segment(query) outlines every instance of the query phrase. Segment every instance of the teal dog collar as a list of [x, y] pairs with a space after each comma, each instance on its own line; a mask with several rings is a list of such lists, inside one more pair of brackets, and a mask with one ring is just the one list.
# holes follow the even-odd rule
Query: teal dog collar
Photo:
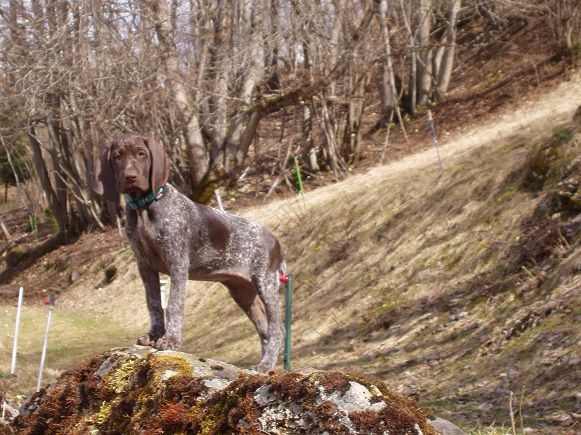
[[145, 197], [134, 201], [129, 194], [124, 195], [126, 203], [131, 209], [136, 210], [141, 207], [145, 207], [158, 200], [162, 196], [164, 191], [164, 187], [160, 187], [155, 193], [148, 193]]

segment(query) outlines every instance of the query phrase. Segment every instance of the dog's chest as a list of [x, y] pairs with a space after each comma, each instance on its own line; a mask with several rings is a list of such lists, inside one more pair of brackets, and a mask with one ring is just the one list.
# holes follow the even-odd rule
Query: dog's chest
[[179, 258], [180, 247], [178, 246], [181, 238], [171, 234], [175, 232], [172, 228], [171, 223], [166, 222], [161, 216], [144, 212], [132, 217], [132, 219], [128, 219], [126, 229], [129, 240], [136, 255], [142, 263], [154, 270], [165, 272], [169, 267], [169, 263], [174, 262]]

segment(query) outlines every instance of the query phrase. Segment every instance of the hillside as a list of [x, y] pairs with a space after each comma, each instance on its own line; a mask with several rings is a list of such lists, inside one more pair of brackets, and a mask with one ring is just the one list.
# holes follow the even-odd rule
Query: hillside
[[[293, 310], [293, 368], [349, 369], [380, 377], [400, 393], [411, 395], [443, 417], [479, 433], [510, 427], [509, 402], [512, 391], [518, 426], [535, 428], [543, 433], [574, 433], [579, 414], [575, 380], [579, 376], [576, 350], [581, 282], [579, 191], [581, 126], [571, 118], [581, 102], [581, 78], [577, 74], [549, 93], [515, 110], [501, 114], [490, 124], [449, 138], [441, 148], [444, 166], [441, 170], [431, 149], [308, 193], [304, 202], [299, 198], [279, 201], [241, 213], [265, 224], [279, 236], [296, 283]], [[129, 247], [114, 232], [84, 235], [77, 244], [57, 249], [2, 287], [2, 339], [0, 343], [0, 390], [10, 401], [34, 388], [46, 310], [36, 292], [29, 295], [24, 314], [18, 379], [9, 378], [15, 288], [18, 282], [39, 290], [59, 287], [47, 363], [47, 382], [65, 368], [111, 347], [129, 345], [149, 324], [141, 286]], [[246, 367], [256, 362], [260, 348], [252, 326], [219, 285], [189, 284], [184, 351]]]

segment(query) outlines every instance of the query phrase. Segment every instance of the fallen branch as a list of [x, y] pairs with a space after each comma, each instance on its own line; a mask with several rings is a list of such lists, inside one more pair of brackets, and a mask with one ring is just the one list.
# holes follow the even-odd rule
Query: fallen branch
[[0, 249], [0, 256], [2, 256], [9, 250], [17, 244], [23, 240], [24, 240], [32, 236], [35, 233], [27, 233], [25, 234], [20, 236], [9, 241], [7, 245], [6, 245]]

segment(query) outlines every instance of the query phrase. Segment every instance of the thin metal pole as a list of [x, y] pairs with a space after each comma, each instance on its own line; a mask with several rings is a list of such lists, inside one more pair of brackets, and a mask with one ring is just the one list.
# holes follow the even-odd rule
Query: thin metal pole
[[214, 192], [217, 200], [218, 206], [221, 211], [224, 211], [224, 209], [220, 193], [220, 189], [218, 188], [219, 189], [215, 189]]
[[49, 331], [52, 315], [54, 304], [54, 295], [52, 292], [50, 295], [50, 303], [45, 332], [42, 350], [38, 379], [37, 383], [36, 392], [39, 392], [40, 390], [42, 380], [42, 376], [45, 362]]
[[16, 365], [18, 342], [19, 328], [22, 308], [23, 302], [23, 295], [24, 291], [23, 287], [20, 287], [19, 291], [18, 304], [16, 318], [14, 336], [13, 348], [11, 368], [11, 375], [14, 375], [16, 370]]
[[427, 112], [428, 128], [430, 132], [432, 140], [433, 145], [436, 150], [438, 161], [441, 170], [443, 168], [442, 162], [441, 158], [438, 145], [433, 118], [431, 111], [432, 110], [428, 110]]
[[291, 370], [291, 328], [292, 306], [292, 295], [293, 279], [292, 274], [289, 273], [285, 288], [285, 331], [286, 329], [284, 352], [284, 368], [287, 372]]

